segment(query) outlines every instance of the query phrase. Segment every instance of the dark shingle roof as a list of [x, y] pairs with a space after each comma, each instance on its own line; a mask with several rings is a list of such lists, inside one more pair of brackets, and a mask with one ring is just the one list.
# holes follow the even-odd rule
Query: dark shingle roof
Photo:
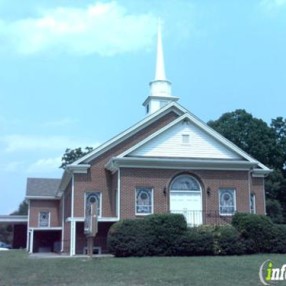
[[28, 178], [27, 180], [26, 195], [27, 197], [32, 196], [44, 196], [42, 197], [50, 196], [48, 197], [53, 196], [55, 197], [58, 190], [59, 184], [60, 186], [61, 179], [41, 178]]

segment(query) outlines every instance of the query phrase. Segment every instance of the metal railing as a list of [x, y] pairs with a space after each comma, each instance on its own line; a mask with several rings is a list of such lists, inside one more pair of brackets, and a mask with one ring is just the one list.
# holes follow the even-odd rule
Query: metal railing
[[197, 210], [193, 211], [187, 210], [171, 210], [170, 212], [172, 213], [183, 214], [186, 219], [188, 226], [192, 226], [191, 227], [200, 225], [205, 224], [218, 225], [231, 223], [232, 217], [232, 215], [222, 215], [217, 211], [201, 211]]

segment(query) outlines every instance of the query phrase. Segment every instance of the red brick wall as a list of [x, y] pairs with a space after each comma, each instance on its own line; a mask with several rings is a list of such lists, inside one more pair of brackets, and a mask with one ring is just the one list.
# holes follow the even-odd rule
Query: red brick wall
[[39, 217], [39, 213], [42, 211], [49, 211], [50, 213], [50, 227], [57, 227], [61, 226], [61, 219], [59, 215], [59, 200], [31, 200], [30, 203], [30, 217], [29, 226], [32, 227], [38, 227]]
[[102, 210], [103, 208], [102, 217], [111, 217], [116, 216], [116, 204], [117, 182], [117, 174], [112, 175], [110, 172], [105, 169], [106, 163], [113, 157], [123, 152], [136, 144], [148, 136], [174, 120], [179, 116], [172, 111], [152, 124], [133, 135], [131, 137], [110, 149], [95, 159], [91, 163], [91, 167], [87, 174], [75, 174], [74, 201], [74, 217], [80, 217], [84, 216], [84, 193], [88, 191], [102, 192]]
[[[198, 179], [202, 187], [203, 211], [211, 213], [212, 215], [216, 212], [218, 215], [219, 207], [219, 188], [234, 188], [236, 191], [236, 206], [238, 212], [249, 212], [249, 193], [251, 189], [249, 188], [248, 171], [208, 171], [202, 170], [190, 171], [166, 169], [165, 170], [151, 169], [143, 169], [121, 168], [121, 219], [128, 218], [135, 218], [135, 188], [139, 186], [152, 187], [154, 191], [154, 212], [157, 213], [169, 212], [169, 187], [172, 180], [178, 174], [186, 173], [191, 175]], [[255, 179], [252, 189], [256, 192], [257, 200], [256, 198], [257, 213], [263, 214], [263, 187], [261, 184], [262, 179]], [[214, 222], [211, 217], [206, 216], [204, 223], [209, 223]], [[206, 191], [209, 187], [210, 191], [209, 196]], [[165, 188], [167, 191], [166, 195], [163, 193]]]
[[[166, 169], [162, 170], [154, 169], [141, 169], [121, 168], [121, 218], [135, 218], [135, 187], [140, 186], [152, 187], [154, 190], [154, 213], [163, 213], [169, 211], [169, 186], [173, 178], [177, 175], [185, 172], [195, 176], [201, 184], [202, 190], [203, 210], [209, 212], [218, 212], [219, 208], [219, 203], [218, 192], [219, 188], [234, 188], [236, 192], [237, 211], [242, 212], [249, 212], [249, 194], [251, 191], [256, 193], [256, 201], [257, 213], [264, 213], [264, 200], [263, 179], [253, 179], [250, 185], [247, 171], [210, 171], [202, 170], [190, 171]], [[108, 150], [93, 160], [87, 174], [74, 174], [74, 217], [84, 217], [84, 196], [85, 192], [93, 191], [102, 193], [102, 217], [112, 217], [116, 216], [116, 198], [118, 189], [117, 182], [118, 173], [112, 174], [105, 169], [106, 163], [113, 157], [123, 152], [136, 144], [174, 120], [179, 116], [171, 112], [155, 122], [151, 124], [124, 141]], [[65, 218], [71, 216], [71, 185], [70, 183], [65, 192]], [[69, 251], [70, 227], [70, 223], [65, 223], [64, 246], [65, 251]], [[78, 225], [77, 236], [79, 240], [77, 247], [77, 253], [82, 247], [81, 241], [83, 241], [82, 224]], [[213, 217], [206, 216], [203, 223], [214, 223]], [[205, 193], [208, 187], [210, 190], [210, 194]]]
[[265, 205], [265, 200], [264, 183], [264, 179], [262, 178], [253, 178], [252, 181], [252, 191], [255, 195], [256, 205], [256, 213], [259, 214], [266, 214]]

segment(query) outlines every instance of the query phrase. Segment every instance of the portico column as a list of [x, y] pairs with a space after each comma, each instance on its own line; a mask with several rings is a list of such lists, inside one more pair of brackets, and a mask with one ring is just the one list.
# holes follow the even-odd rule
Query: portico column
[[70, 256], [71, 256], [75, 255], [75, 251], [76, 239], [76, 222], [75, 220], [71, 220], [71, 224], [70, 237]]
[[30, 241], [29, 248], [29, 253], [33, 253], [33, 246], [34, 234], [34, 230], [32, 229], [33, 230], [29, 230], [29, 243]]

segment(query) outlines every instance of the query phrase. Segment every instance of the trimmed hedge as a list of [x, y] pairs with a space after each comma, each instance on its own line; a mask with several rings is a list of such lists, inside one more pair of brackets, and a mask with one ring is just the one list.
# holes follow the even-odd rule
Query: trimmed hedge
[[221, 225], [223, 226], [219, 226], [215, 227], [213, 232], [214, 238], [214, 253], [217, 255], [240, 255], [245, 253], [247, 248], [243, 239], [240, 234], [233, 226], [229, 225]]
[[108, 248], [111, 253], [118, 257], [137, 256], [165, 256], [174, 255], [175, 250], [173, 242], [186, 232], [187, 226], [184, 216], [179, 214], [154, 214], [141, 219], [133, 220], [124, 220], [113, 225], [109, 231], [108, 240]]
[[232, 225], [242, 234], [240, 235], [252, 245], [253, 251], [255, 253], [271, 252], [272, 247], [271, 242], [274, 238], [274, 230], [275, 226], [269, 217], [263, 215], [259, 215], [246, 213], [236, 213], [232, 220]]
[[213, 255], [214, 253], [214, 237], [212, 233], [212, 230], [205, 228], [199, 227], [195, 227], [193, 228], [189, 228], [184, 234], [179, 237], [175, 243], [175, 255], [182, 256], [190, 256], [209, 255]]
[[108, 244], [109, 252], [118, 257], [139, 256], [184, 256], [207, 255], [236, 255], [256, 253], [286, 253], [286, 226], [273, 224], [268, 217], [260, 215], [244, 213], [238, 213], [233, 216], [232, 225], [213, 226], [205, 225], [188, 229], [184, 216], [179, 214], [157, 214], [134, 220], [124, 220], [114, 224], [111, 228], [108, 235]]

